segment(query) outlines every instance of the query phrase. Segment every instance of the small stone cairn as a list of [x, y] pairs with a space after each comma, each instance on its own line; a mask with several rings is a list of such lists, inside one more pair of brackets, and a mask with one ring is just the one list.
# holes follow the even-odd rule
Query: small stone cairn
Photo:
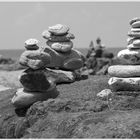
[[75, 71], [79, 69], [83, 66], [83, 54], [73, 48], [73, 44], [71, 40], [75, 38], [73, 34], [69, 33], [69, 27], [65, 26], [66, 25], [56, 24], [58, 25], [51, 26], [48, 30], [43, 32], [42, 35], [46, 40], [47, 38], [47, 42], [46, 42], [48, 46], [43, 47], [39, 47], [38, 43], [40, 42], [36, 39], [29, 39], [25, 41], [25, 49], [26, 49], [21, 55], [19, 62], [22, 66], [26, 67], [26, 68], [19, 77], [19, 80], [23, 87], [23, 88], [18, 89], [11, 101], [13, 105], [17, 108], [22, 108], [27, 107], [38, 101], [41, 101], [46, 100], [49, 98], [55, 98], [58, 96], [58, 92], [56, 86], [57, 84], [62, 83], [69, 83], [74, 82], [76, 78], [76, 74]]
[[119, 52], [117, 56], [120, 60], [121, 64], [119, 65], [110, 66], [108, 69], [108, 71], [109, 75], [114, 76], [109, 79], [108, 83], [113, 90], [116, 91], [140, 91], [140, 18], [135, 18], [130, 21], [131, 29], [132, 30], [128, 32], [127, 47], [127, 49], [122, 50]]

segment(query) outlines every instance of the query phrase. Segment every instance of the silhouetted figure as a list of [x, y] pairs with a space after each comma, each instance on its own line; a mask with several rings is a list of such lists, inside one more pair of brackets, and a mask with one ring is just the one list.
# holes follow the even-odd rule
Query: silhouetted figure
[[89, 58], [93, 51], [94, 53], [95, 51], [93, 41], [91, 41], [89, 47], [88, 54], [87, 52], [86, 58]]
[[86, 63], [86, 67], [89, 69], [94, 69], [94, 67], [95, 67], [97, 63], [95, 55], [96, 55], [94, 51], [92, 54], [91, 52], [91, 54], [87, 60]]
[[103, 53], [103, 49], [104, 47], [101, 43], [101, 39], [98, 37], [96, 40], [96, 46], [95, 53], [96, 53], [95, 57], [97, 58], [101, 58]]

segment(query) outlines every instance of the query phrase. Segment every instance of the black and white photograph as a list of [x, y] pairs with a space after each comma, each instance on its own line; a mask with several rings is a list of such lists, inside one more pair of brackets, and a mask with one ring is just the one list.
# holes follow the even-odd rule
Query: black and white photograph
[[37, 0], [31, 1], [9, 1], [0, 1], [0, 139], [92, 139], [140, 139], [140, 1], [111, 1], [93, 0], [89, 1], [83, 0], [70, 0], [66, 1], [58, 0], [52, 0], [41, 1]]

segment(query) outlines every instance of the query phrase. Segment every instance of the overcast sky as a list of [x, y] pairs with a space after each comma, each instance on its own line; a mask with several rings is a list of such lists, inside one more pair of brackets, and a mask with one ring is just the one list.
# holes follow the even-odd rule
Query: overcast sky
[[98, 36], [100, 36], [104, 44], [108, 47], [126, 47], [127, 43], [126, 41], [127, 37], [127, 33], [130, 29], [129, 20], [135, 17], [140, 17], [140, 2], [81, 2], [25, 2], [0, 2], [0, 49], [24, 49], [24, 42], [26, 39], [33, 38], [40, 40], [40, 45], [45, 45], [46, 40], [42, 38], [41, 33], [50, 26], [60, 23], [60, 24], [64, 24], [70, 27], [70, 32], [74, 34], [76, 38], [75, 37], [74, 44], [75, 48], [82, 47], [88, 47], [91, 40], [95, 41]]

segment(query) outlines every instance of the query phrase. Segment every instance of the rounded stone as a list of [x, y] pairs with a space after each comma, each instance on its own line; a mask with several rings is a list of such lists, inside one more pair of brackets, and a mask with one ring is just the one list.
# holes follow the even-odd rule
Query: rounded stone
[[105, 98], [111, 95], [112, 93], [113, 92], [109, 89], [105, 89], [101, 91], [98, 93], [97, 92], [97, 97]]
[[44, 71], [42, 70], [36, 70], [29, 69], [25, 70], [19, 77], [19, 80], [23, 86], [26, 91], [36, 91], [43, 92], [47, 91], [50, 87], [54, 87], [55, 86], [54, 82], [50, 79], [49, 80], [49, 75], [47, 78], [45, 74], [45, 69]]
[[133, 77], [129, 78], [125, 78], [111, 77], [108, 82], [108, 83], [110, 87], [113, 91], [140, 91], [140, 77], [131, 78]]
[[55, 35], [63, 35], [67, 33], [68, 33], [69, 29], [69, 27], [65, 25], [59, 24], [55, 24], [57, 25], [52, 26], [51, 25], [48, 29], [49, 32]]
[[28, 51], [23, 52], [19, 60], [19, 63], [24, 66], [26, 66], [30, 68], [35, 69], [35, 70], [38, 69], [46, 67], [46, 65], [50, 63], [51, 59], [51, 56], [47, 53], [46, 53], [41, 50], [31, 50], [33, 51], [28, 50]]
[[138, 46], [140, 49], [140, 39], [137, 39], [133, 41], [133, 45], [136, 46]]
[[44, 38], [53, 42], [63, 42], [70, 41], [70, 40], [75, 38], [75, 36], [73, 34], [69, 33], [65, 34], [60, 36], [51, 34], [51, 33], [46, 30], [46, 32], [45, 30], [42, 34], [43, 38]]
[[131, 19], [129, 23], [130, 23], [131, 26], [134, 22], [140, 21], [140, 18], [136, 17], [132, 19]]
[[140, 21], [135, 21], [137, 22], [132, 23], [131, 27], [132, 25], [132, 28], [139, 28], [140, 26]]
[[64, 42], [56, 42], [48, 41], [46, 42], [48, 46], [49, 46], [56, 51], [61, 52], [69, 52], [73, 47], [73, 42], [72, 41]]
[[[80, 52], [74, 49], [71, 49], [71, 51], [66, 53], [62, 53], [58, 52], [53, 49], [49, 47], [45, 47], [44, 49], [44, 53], [45, 52], [49, 54], [50, 54], [51, 58], [51, 60], [50, 64], [49, 64], [45, 67], [51, 68], [64, 69], [72, 71], [78, 69], [79, 69], [83, 66], [84, 60], [83, 62], [83, 58]], [[82, 66], [80, 65], [79, 64], [76, 68], [75, 66], [77, 63], [78, 60], [79, 62], [79, 58], [82, 64]], [[70, 64], [74, 63], [73, 64], [73, 65]]]
[[117, 77], [127, 78], [132, 77], [140, 77], [140, 65], [134, 65], [136, 66], [132, 65], [112, 65], [114, 66], [110, 66], [108, 69], [108, 73], [110, 76]]
[[39, 41], [36, 39], [31, 39], [33, 38], [26, 40], [25, 43], [25, 48], [28, 50], [36, 50], [40, 48], [37, 46], [37, 45]]
[[27, 107], [38, 101], [42, 101], [46, 100], [50, 98], [54, 98], [58, 96], [58, 91], [56, 89], [56, 87], [54, 88], [47, 89], [49, 90], [45, 92], [30, 92], [26, 91], [22, 88], [18, 89], [14, 96], [11, 100], [12, 104], [17, 108], [22, 108]]
[[127, 39], [127, 43], [128, 45], [133, 44], [133, 41], [138, 39], [140, 38], [130, 37], [128, 38]]
[[131, 37], [140, 38], [140, 32], [134, 32], [130, 31], [129, 33], [128, 31], [128, 36]]
[[122, 64], [137, 65], [140, 64], [140, 50], [139, 49], [135, 50], [137, 49], [133, 50], [125, 49], [123, 50], [122, 50], [118, 53], [117, 57], [122, 61], [121, 65]]

